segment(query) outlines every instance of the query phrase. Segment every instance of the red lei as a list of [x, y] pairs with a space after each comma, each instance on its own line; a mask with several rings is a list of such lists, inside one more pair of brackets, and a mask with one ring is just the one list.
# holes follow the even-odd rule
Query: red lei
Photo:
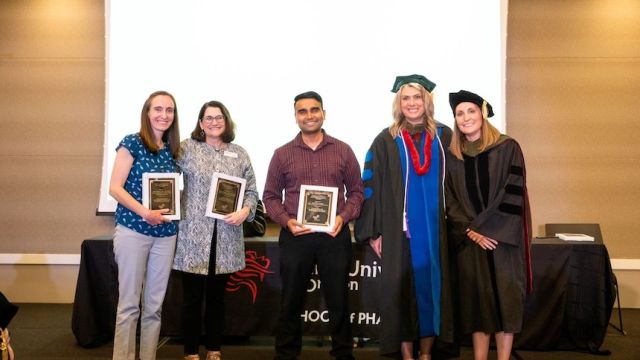
[[424, 164], [420, 166], [420, 161], [418, 152], [414, 143], [409, 133], [406, 129], [402, 129], [402, 134], [404, 141], [409, 150], [415, 172], [419, 175], [423, 175], [427, 173], [430, 167], [431, 159], [431, 151], [432, 139], [429, 133], [427, 131], [426, 134], [425, 141], [423, 149], [424, 159]]

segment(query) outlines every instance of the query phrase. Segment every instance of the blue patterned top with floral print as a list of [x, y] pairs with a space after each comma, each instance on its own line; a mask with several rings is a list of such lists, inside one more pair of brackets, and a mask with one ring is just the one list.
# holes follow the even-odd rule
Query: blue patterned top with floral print
[[[125, 190], [134, 198], [142, 204], [142, 179], [143, 173], [152, 173], [156, 172], [165, 173], [177, 172], [176, 163], [172, 156], [167, 142], [156, 156], [144, 146], [139, 133], [126, 135], [116, 148], [116, 152], [121, 146], [127, 149], [134, 159], [132, 166], [124, 186]], [[170, 222], [157, 225], [150, 225], [138, 215], [132, 211], [118, 203], [115, 214], [116, 223], [142, 234], [155, 237], [163, 237], [176, 235], [177, 231], [177, 227], [175, 222]]]

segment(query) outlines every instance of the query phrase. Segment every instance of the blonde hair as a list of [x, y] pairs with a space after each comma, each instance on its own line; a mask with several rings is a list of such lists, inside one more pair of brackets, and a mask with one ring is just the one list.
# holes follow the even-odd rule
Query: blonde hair
[[[479, 151], [483, 151], [493, 145], [499, 140], [501, 135], [500, 131], [491, 124], [488, 120], [488, 112], [485, 100], [481, 109], [482, 115], [482, 124], [481, 129], [480, 144], [478, 148]], [[456, 121], [455, 120], [455, 108], [454, 111], [454, 121], [455, 125], [453, 130], [453, 134], [449, 148], [452, 154], [457, 158], [461, 160], [463, 159], [462, 153], [465, 151], [469, 142], [466, 138], [464, 134], [460, 131]], [[476, 107], [477, 104], [473, 103]]]
[[416, 88], [420, 93], [424, 102], [425, 111], [424, 118], [424, 123], [427, 131], [434, 139], [436, 134], [436, 122], [434, 118], [434, 112], [433, 95], [427, 91], [424, 87], [417, 83], [408, 83], [401, 86], [396, 93], [393, 103], [392, 108], [393, 123], [389, 126], [389, 131], [392, 137], [396, 139], [406, 120], [401, 108], [401, 96], [402, 90], [406, 87]]

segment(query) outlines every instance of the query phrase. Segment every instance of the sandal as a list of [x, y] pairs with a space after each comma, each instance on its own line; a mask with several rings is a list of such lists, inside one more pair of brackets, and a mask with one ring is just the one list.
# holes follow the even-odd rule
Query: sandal
[[208, 351], [207, 354], [206, 360], [222, 360], [221, 353], [220, 351]]

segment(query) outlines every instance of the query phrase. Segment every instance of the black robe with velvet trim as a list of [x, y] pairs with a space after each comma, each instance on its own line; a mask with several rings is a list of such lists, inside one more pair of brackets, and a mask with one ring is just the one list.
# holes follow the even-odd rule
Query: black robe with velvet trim
[[[447, 170], [445, 183], [449, 237], [458, 276], [459, 307], [456, 312], [460, 320], [459, 326], [462, 334], [468, 334], [479, 331], [490, 333], [501, 331], [512, 333], [521, 332], [527, 281], [527, 258], [529, 243], [530, 226], [524, 160], [519, 144], [513, 139], [503, 136], [498, 144], [474, 156], [463, 155], [464, 159], [460, 160], [451, 155], [447, 160]], [[484, 250], [465, 235], [468, 228], [499, 242], [495, 251]]]
[[[396, 143], [386, 128], [374, 139], [365, 161], [363, 176], [365, 191], [365, 199], [360, 216], [355, 223], [355, 238], [358, 243], [365, 244], [371, 239], [382, 235], [382, 271], [380, 276], [379, 301], [380, 324], [379, 328], [380, 352], [383, 356], [400, 358], [400, 342], [418, 340], [418, 318], [415, 294], [410, 246], [403, 230], [403, 219], [404, 183], [399, 151]], [[453, 345], [453, 320], [449, 262], [443, 199], [440, 195], [440, 230], [441, 292], [441, 314], [439, 335], [432, 353], [434, 359], [457, 356], [458, 352], [457, 346]], [[442, 148], [446, 154], [451, 138], [451, 129], [438, 123]], [[439, 164], [432, 163], [430, 171], [439, 170], [441, 180], [444, 175], [444, 156], [441, 152]], [[442, 185], [438, 194], [443, 194]]]

